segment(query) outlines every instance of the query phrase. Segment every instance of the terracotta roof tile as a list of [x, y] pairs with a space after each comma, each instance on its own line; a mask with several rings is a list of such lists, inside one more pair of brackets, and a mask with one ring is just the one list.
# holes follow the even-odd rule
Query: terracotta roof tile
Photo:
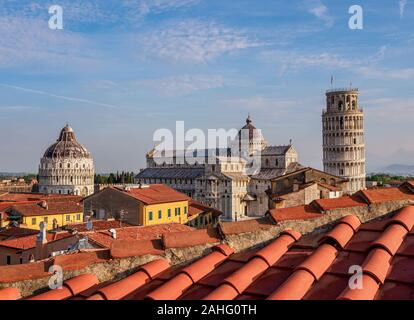
[[288, 251], [289, 246], [295, 242], [298, 235], [294, 234], [296, 237], [292, 237], [290, 229], [290, 233], [281, 233], [280, 237], [264, 248], [254, 254], [248, 263], [228, 277], [224, 279], [221, 285], [214, 291], [208, 295], [203, 299], [210, 300], [223, 300], [234, 299], [253, 283], [255, 279], [275, 263], [284, 254]]
[[408, 232], [413, 228], [414, 224], [414, 206], [408, 206], [406, 207], [405, 207], [397, 213], [396, 213], [394, 217], [388, 221], [388, 224], [396, 223], [400, 223], [401, 225], [405, 227]]
[[123, 298], [132, 292], [138, 289], [147, 283], [154, 279], [162, 272], [169, 268], [169, 263], [163, 259], [158, 259], [160, 260], [155, 260], [140, 267], [137, 272], [119, 281], [113, 283], [101, 288], [94, 294], [87, 299], [91, 300], [119, 300]]
[[327, 199], [318, 199], [313, 201], [313, 203], [317, 205], [321, 210], [326, 211], [340, 208], [344, 208], [362, 206], [367, 206], [367, 203], [363, 201], [360, 197], [356, 196], [352, 195], [354, 196], [345, 196], [337, 198]]
[[169, 202], [183, 201], [187, 201], [191, 199], [191, 198], [180, 192], [179, 192], [168, 186], [163, 184], [152, 184], [147, 187], [139, 188], [131, 188], [130, 190], [126, 191], [119, 189], [120, 191], [125, 192], [129, 195], [147, 204], [153, 204]]
[[162, 241], [158, 239], [154, 239], [152, 240], [114, 240], [111, 244], [110, 251], [112, 258], [123, 258], [135, 256], [141, 256], [149, 254], [154, 255], [164, 255], [163, 245], [162, 247]]
[[243, 221], [233, 222], [221, 222], [219, 225], [222, 232], [226, 235], [237, 234], [249, 232], [254, 232], [271, 228], [274, 225], [266, 218], [258, 218], [260, 219], [255, 219]]
[[414, 200], [414, 194], [407, 189], [403, 187], [397, 188], [384, 188], [372, 189], [362, 190], [357, 193], [363, 196], [369, 203], [379, 203], [388, 201], [407, 200]]
[[42, 207], [41, 202], [24, 204], [18, 204], [11, 206], [13, 207], [8, 208], [7, 212], [13, 211], [18, 213], [24, 216], [33, 216], [46, 215], [59, 214], [74, 213], [78, 213], [83, 212], [83, 206], [76, 202], [68, 201], [64, 202], [48, 202], [46, 207]]
[[189, 203], [188, 211], [188, 215], [189, 217], [205, 212], [212, 212], [214, 216], [219, 216], [223, 213], [222, 212], [214, 208], [210, 207], [192, 199], [191, 199]]
[[[114, 283], [114, 287], [119, 287], [118, 292], [131, 292], [126, 295], [122, 294], [115, 298], [130, 299], [233, 299], [237, 300], [270, 299], [308, 300], [317, 299], [346, 299], [350, 300], [365, 299], [392, 299], [396, 297], [403, 299], [414, 299], [414, 290], [412, 286], [414, 277], [414, 236], [411, 221], [414, 211], [409, 208], [402, 210], [393, 217], [384, 218], [380, 221], [370, 222], [359, 225], [358, 217], [348, 216], [340, 219], [330, 231], [321, 230], [322, 234], [317, 237], [313, 234], [304, 236], [298, 240], [299, 236], [292, 231], [283, 232], [273, 241], [266, 246], [234, 254], [231, 248], [223, 244], [207, 255], [183, 267], [179, 265], [166, 269], [150, 281], [146, 280], [142, 286], [143, 276], [136, 276], [140, 286], [132, 285], [124, 279]], [[354, 290], [349, 284], [351, 279], [350, 266], [361, 266], [363, 288]], [[312, 238], [315, 240], [306, 242], [304, 238]]]
[[176, 299], [184, 293], [192, 284], [197, 282], [213, 270], [228, 257], [228, 256], [219, 251], [214, 251], [190, 265], [182, 269], [180, 273], [172, 279], [149, 294], [148, 293], [147, 298], [157, 300], [167, 300]]
[[75, 230], [79, 232], [83, 232], [98, 231], [113, 229], [129, 227], [133, 226], [123, 222], [122, 223], [118, 220], [93, 220], [92, 223], [92, 229], [90, 230], [87, 229], [87, 223], [77, 223], [65, 225], [63, 228], [69, 230]]
[[[127, 240], [131, 241], [144, 240], [152, 240], [161, 239], [164, 234], [183, 231], [191, 231], [195, 230], [194, 228], [184, 225], [177, 223], [172, 223], [168, 224], [163, 224], [151, 226], [138, 226], [124, 227], [115, 229], [116, 231], [116, 240]], [[100, 230], [102, 231], [90, 232], [82, 232], [89, 238], [96, 243], [106, 248], [110, 248], [113, 241], [115, 240], [109, 230]]]
[[215, 243], [220, 242], [221, 239], [217, 228], [209, 228], [207, 229], [203, 229], [190, 231], [178, 232], [167, 233], [163, 234], [163, 243], [165, 248], [181, 248], [199, 245], [209, 243]]
[[312, 219], [321, 217], [321, 212], [311, 205], [307, 205], [303, 206], [299, 206], [284, 208], [274, 209], [270, 209], [268, 212], [275, 222], [279, 222], [289, 220], [299, 220]]
[[83, 274], [78, 276], [77, 276], [68, 280], [63, 283], [62, 289], [49, 290], [41, 294], [35, 295], [26, 299], [30, 300], [62, 300], [67, 299], [78, 294], [83, 291], [99, 283], [99, 282], [96, 276], [92, 274]]
[[[33, 248], [37, 245], [36, 244], [37, 235], [39, 231], [37, 231], [37, 234], [33, 235], [23, 236], [7, 240], [1, 241], [0, 242], [0, 247], [6, 247], [16, 249], [25, 250]], [[73, 236], [71, 233], [67, 232], [60, 232], [58, 233], [47, 233], [46, 235], [48, 242], [50, 242], [54, 241]]]
[[13, 287], [9, 287], [7, 288], [1, 288], [0, 291], [0, 300], [16, 300], [21, 298], [20, 292], [18, 288]]

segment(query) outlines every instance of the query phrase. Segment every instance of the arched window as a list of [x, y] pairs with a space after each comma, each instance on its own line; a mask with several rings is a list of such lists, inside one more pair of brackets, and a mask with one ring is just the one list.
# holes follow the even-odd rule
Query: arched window
[[338, 106], [338, 110], [341, 111], [343, 110], [343, 102], [341, 101], [339, 101]]

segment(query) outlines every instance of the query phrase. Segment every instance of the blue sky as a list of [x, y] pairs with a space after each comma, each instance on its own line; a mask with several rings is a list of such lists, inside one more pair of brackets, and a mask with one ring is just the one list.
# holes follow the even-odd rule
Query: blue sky
[[[376, 0], [352, 1], [338, 0], [258, 1], [188, 0], [58, 0], [50, 1], [0, 0], [0, 137], [0, 171], [35, 171], [44, 149], [56, 139], [60, 129], [69, 121], [80, 140], [93, 154], [97, 171], [136, 170], [145, 166], [145, 152], [153, 146], [152, 133], [159, 128], [175, 129], [175, 120], [184, 120], [186, 128], [238, 128], [243, 125], [248, 112], [271, 144], [287, 144], [291, 138], [299, 153], [300, 163], [321, 168], [321, 110], [324, 106], [324, 91], [330, 87], [330, 76], [334, 75], [334, 87], [349, 86], [350, 82], [360, 89], [360, 101], [366, 113], [366, 142], [368, 171], [391, 163], [414, 164], [414, 125], [414, 0]], [[356, 3], [364, 9], [364, 30], [348, 29], [348, 8]], [[48, 7], [55, 4], [63, 6], [64, 30], [48, 29]]]

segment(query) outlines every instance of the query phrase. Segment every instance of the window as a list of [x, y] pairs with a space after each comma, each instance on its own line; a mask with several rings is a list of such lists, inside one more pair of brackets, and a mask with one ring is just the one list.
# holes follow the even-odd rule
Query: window
[[70, 222], [70, 215], [66, 215], [66, 222]]
[[181, 212], [181, 209], [180, 211], [181, 208], [177, 208], [177, 215], [179, 216]]
[[77, 214], [76, 218], [78, 221], [81, 220], [81, 214]]
[[171, 210], [172, 209], [168, 208], [168, 216], [170, 219], [171, 215]]
[[36, 219], [37, 218], [32, 218], [32, 225], [36, 225], [36, 221], [37, 223]]
[[187, 215], [187, 210], [188, 210], [186, 205], [184, 208], [184, 214]]
[[9, 265], [11, 264], [11, 256], [9, 255], [7, 255], [7, 259], [6, 257], [7, 261], [6, 264]]
[[158, 218], [159, 220], [162, 219], [162, 210], [159, 210], [158, 213]]
[[68, 163], [67, 166], [67, 168], [70, 168], [70, 163]]
[[151, 210], [149, 213], [149, 219], [148, 217], [149, 221], [151, 221], [153, 220], [153, 213]]

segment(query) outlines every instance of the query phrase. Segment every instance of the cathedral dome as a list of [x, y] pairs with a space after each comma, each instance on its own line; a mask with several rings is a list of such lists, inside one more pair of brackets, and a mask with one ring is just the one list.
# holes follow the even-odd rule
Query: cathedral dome
[[49, 147], [44, 154], [44, 158], [58, 159], [61, 158], [91, 158], [91, 156], [87, 149], [79, 143], [76, 139], [73, 129], [67, 124], [61, 131], [59, 137], [56, 142]]

